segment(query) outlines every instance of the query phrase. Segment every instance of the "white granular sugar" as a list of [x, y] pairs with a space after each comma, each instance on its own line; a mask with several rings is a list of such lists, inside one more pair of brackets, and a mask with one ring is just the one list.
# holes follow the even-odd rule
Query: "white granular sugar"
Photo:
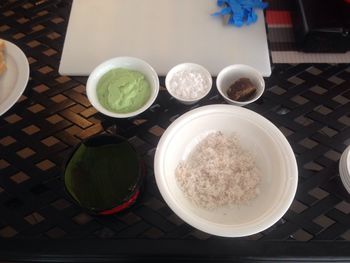
[[238, 205], [246, 203], [255, 198], [259, 193], [260, 173], [256, 166], [251, 154], [245, 151], [240, 147], [238, 139], [234, 136], [227, 136], [218, 131], [210, 134], [205, 138], [194, 148], [185, 161], [179, 163], [176, 169], [175, 173], [178, 184], [186, 196], [194, 203], [200, 207], [208, 209], [213, 209], [229, 205]]
[[201, 97], [208, 91], [209, 87], [209, 80], [205, 76], [205, 75], [198, 71], [192, 70], [183, 70], [175, 73], [174, 74], [169, 82], [170, 86], [168, 88], [171, 93], [178, 97], [182, 99], [196, 99]]

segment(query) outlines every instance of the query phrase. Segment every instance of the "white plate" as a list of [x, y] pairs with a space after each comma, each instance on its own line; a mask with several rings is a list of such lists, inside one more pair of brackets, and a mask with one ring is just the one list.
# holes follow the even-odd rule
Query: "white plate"
[[[254, 112], [244, 108], [230, 105], [210, 105], [191, 110], [178, 118], [166, 129], [159, 142], [155, 156], [154, 169], [157, 185], [164, 199], [172, 210], [187, 223], [207, 233], [227, 237], [240, 237], [254, 234], [266, 229], [278, 221], [290, 207], [296, 193], [298, 178], [298, 172], [296, 160], [291, 147], [286, 139], [279, 129], [264, 117]], [[239, 206], [225, 207], [210, 211], [198, 207], [189, 201], [178, 186], [175, 176], [175, 169], [179, 162], [185, 158], [202, 136], [214, 131], [220, 131], [227, 134], [235, 133], [240, 140], [241, 146], [245, 149], [251, 151], [262, 174], [259, 196], [249, 204]]]
[[29, 76], [29, 64], [27, 59], [25, 55], [21, 49], [14, 44], [10, 42], [5, 40], [5, 45], [4, 56], [7, 67], [5, 71], [0, 77], [0, 115], [2, 115], [12, 107], [17, 101], [20, 97], [24, 91], [28, 82]]

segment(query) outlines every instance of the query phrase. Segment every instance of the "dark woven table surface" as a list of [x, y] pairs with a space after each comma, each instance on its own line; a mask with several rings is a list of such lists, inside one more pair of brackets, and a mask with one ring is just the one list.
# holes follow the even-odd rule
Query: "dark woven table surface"
[[[196, 106], [183, 106], [172, 99], [163, 87], [156, 101], [150, 109], [137, 117], [125, 120], [115, 120], [97, 113], [87, 100], [85, 93], [86, 77], [59, 76], [58, 70], [71, 4], [71, 0], [58, 0], [24, 1], [8, 0], [0, 2], [0, 37], [15, 43], [24, 51], [30, 64], [30, 80], [24, 93], [18, 102], [0, 118], [0, 255], [9, 260], [13, 255], [10, 248], [17, 248], [16, 256], [23, 260], [35, 250], [35, 241], [42, 246], [79, 246], [78, 240], [86, 240], [85, 248], [102, 246], [106, 248], [110, 244], [126, 244], [132, 248], [123, 250], [125, 255], [143, 246], [141, 253], [151, 253], [145, 244], [155, 249], [151, 254], [157, 254], [157, 246], [178, 246], [175, 252], [185, 254], [190, 244], [198, 255], [212, 253], [203, 248], [219, 246], [221, 251], [232, 242], [245, 244], [242, 251], [247, 255], [256, 247], [262, 250], [260, 254], [274, 255], [264, 249], [275, 242], [279, 255], [285, 255], [283, 247], [305, 244], [313, 248], [313, 253], [326, 255], [329, 247], [329, 256], [338, 253], [337, 247], [349, 248], [350, 232], [350, 199], [339, 178], [338, 167], [340, 155], [350, 143], [350, 66], [345, 64], [334, 65], [324, 64], [274, 65], [272, 76], [266, 79], [266, 91], [261, 99], [248, 107], [269, 119], [285, 134], [296, 155], [299, 168], [299, 184], [295, 200], [283, 219], [264, 232], [246, 238], [236, 239], [225, 239], [214, 237], [199, 231], [186, 224], [171, 211], [162, 199], [155, 183], [152, 167], [155, 149], [161, 135], [173, 120], [194, 107], [224, 102], [214, 87], [209, 95]], [[119, 134], [129, 139], [142, 155], [147, 165], [147, 174], [145, 188], [137, 204], [125, 212], [110, 217], [97, 217], [88, 215], [70, 201], [64, 193], [61, 175], [64, 161], [75, 145], [83, 139], [101, 133]], [[326, 251], [317, 251], [319, 242]], [[305, 251], [297, 250], [303, 255], [308, 255]], [[344, 251], [344, 256], [349, 256], [350, 252]], [[168, 253], [176, 253], [169, 248]], [[164, 86], [164, 77], [160, 82]]]

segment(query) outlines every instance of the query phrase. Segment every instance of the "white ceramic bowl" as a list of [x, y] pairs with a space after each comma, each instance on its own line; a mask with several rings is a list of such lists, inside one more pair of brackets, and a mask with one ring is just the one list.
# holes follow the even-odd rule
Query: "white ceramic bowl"
[[[233, 105], [242, 106], [246, 105], [255, 101], [261, 97], [265, 89], [265, 83], [263, 78], [261, 74], [255, 69], [247, 65], [235, 64], [236, 65], [231, 65], [221, 70], [218, 75], [216, 80], [216, 84], [218, 91], [228, 103]], [[250, 79], [257, 89], [254, 95], [249, 100], [243, 101], [238, 101], [230, 99], [227, 94], [227, 91], [231, 85], [241, 78], [246, 78]]]
[[[297, 189], [298, 171], [295, 156], [288, 142], [280, 130], [264, 117], [248, 109], [229, 105], [210, 105], [191, 110], [178, 118], [167, 128], [160, 140], [155, 155], [154, 167], [156, 182], [162, 196], [171, 209], [186, 222], [199, 230], [215, 235], [229, 237], [240, 237], [254, 234], [264, 230], [276, 223], [285, 213], [291, 205]], [[211, 211], [200, 208], [188, 200], [178, 185], [175, 176], [175, 170], [177, 166], [193, 148], [203, 136], [213, 131], [220, 131], [226, 134], [235, 133], [240, 141], [241, 146], [252, 153], [255, 158], [256, 164], [262, 174], [259, 196], [248, 204], [229, 208], [221, 208]]]
[[[212, 85], [212, 77], [208, 70], [203, 67], [203, 66], [193, 63], [181, 63], [183, 64], [179, 64], [174, 67], [168, 72], [165, 80], [165, 84], [168, 91], [172, 96], [180, 102], [188, 105], [193, 104], [197, 102], [203, 98], [210, 92]], [[171, 82], [175, 74], [182, 71], [193, 72], [200, 73], [201, 74], [206, 85], [203, 88], [203, 93], [200, 94], [194, 98], [185, 98], [178, 95], [171, 87]], [[195, 88], [192, 85], [193, 89]], [[191, 84], [194, 85], [194, 83]]]
[[347, 191], [350, 193], [350, 146], [348, 146], [343, 153], [339, 161], [339, 174], [342, 182]]
[[[159, 79], [157, 74], [155, 70], [146, 62], [140, 59], [132, 57], [117, 57], [106, 61], [101, 64], [94, 69], [90, 75], [87, 82], [86, 89], [88, 99], [95, 109], [102, 113], [111, 117], [120, 118], [126, 118], [138, 115], [148, 109], [152, 105], [156, 98], [158, 94], [159, 90]], [[97, 97], [96, 89], [98, 82], [103, 75], [109, 71], [115, 68], [124, 68], [137, 71], [143, 74], [146, 78], [150, 85], [151, 89], [151, 93], [150, 97], [146, 103], [142, 107], [135, 111], [126, 113], [117, 113], [110, 111], [101, 105]]]

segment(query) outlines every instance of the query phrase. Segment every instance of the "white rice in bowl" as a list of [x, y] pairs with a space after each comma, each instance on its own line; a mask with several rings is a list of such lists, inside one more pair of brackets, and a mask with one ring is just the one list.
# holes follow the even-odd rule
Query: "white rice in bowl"
[[250, 153], [241, 148], [238, 138], [234, 134], [230, 136], [224, 134], [220, 132], [213, 132], [208, 135], [195, 146], [186, 160], [180, 162], [176, 168], [175, 172], [176, 180], [180, 188], [188, 199], [193, 203], [199, 207], [211, 210], [230, 205], [238, 205], [245, 204], [258, 196], [259, 192], [259, 186], [261, 179], [261, 174], [256, 165], [254, 159]]

